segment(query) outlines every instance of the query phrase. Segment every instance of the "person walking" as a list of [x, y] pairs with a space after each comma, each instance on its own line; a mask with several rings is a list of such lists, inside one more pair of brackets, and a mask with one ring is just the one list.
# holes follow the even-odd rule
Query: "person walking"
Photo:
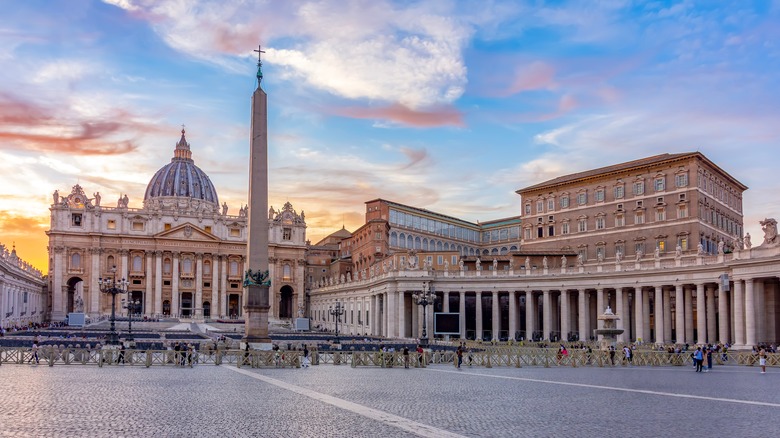
[[713, 349], [711, 345], [708, 345], [706, 349], [707, 369], [708, 372], [712, 370], [713, 358]]
[[303, 358], [302, 365], [305, 369], [309, 367], [309, 351], [306, 344], [304, 344], [303, 347]]
[[696, 366], [695, 372], [702, 372], [703, 354], [701, 347], [697, 347], [697, 349], [694, 353], [694, 359], [693, 357], [695, 368]]
[[124, 364], [125, 362], [125, 349], [126, 351], [125, 345], [123, 342], [120, 347], [118, 358], [118, 363]]
[[759, 364], [761, 367], [761, 374], [765, 374], [766, 372], [766, 360], [767, 354], [765, 348], [762, 347], [759, 352]]
[[462, 346], [458, 346], [457, 351], [456, 349], [457, 364], [457, 368], [461, 368], [462, 363], [463, 359], [463, 351]]
[[626, 346], [623, 347], [624, 358], [628, 365], [632, 365], [632, 353], [633, 353], [630, 347], [626, 345]]
[[29, 362], [32, 362], [32, 360], [35, 360], [36, 364], [39, 364], [39, 359], [38, 352], [39, 348], [38, 341], [37, 339], [33, 341], [32, 350], [32, 356]]
[[408, 346], [404, 346], [402, 351], [404, 360], [404, 367], [408, 369], [409, 367], [409, 350]]

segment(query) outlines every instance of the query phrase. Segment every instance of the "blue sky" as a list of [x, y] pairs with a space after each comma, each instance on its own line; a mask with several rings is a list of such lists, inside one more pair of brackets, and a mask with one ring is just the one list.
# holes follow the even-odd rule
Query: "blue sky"
[[749, 187], [744, 199], [746, 230], [761, 237], [758, 219], [780, 216], [775, 168], [779, 128], [780, 1], [692, 1], [670, 2], [607, 1], [218, 1], [72, 0], [0, 2], [0, 230], [3, 244], [15, 242], [20, 255], [45, 270], [48, 206], [54, 189], [66, 192], [77, 182], [89, 193], [100, 192], [106, 205], [128, 192], [131, 207], [141, 207], [145, 187], [154, 172], [169, 161], [183, 123], [198, 166], [205, 170], [234, 214], [246, 202], [249, 106], [254, 80], [257, 44], [264, 45], [264, 87], [269, 95], [269, 203], [277, 208], [287, 201], [306, 213], [309, 237], [315, 241], [344, 225], [351, 230], [363, 223], [365, 201], [380, 197], [477, 222], [521, 214], [516, 190], [560, 175], [666, 152], [700, 151]]

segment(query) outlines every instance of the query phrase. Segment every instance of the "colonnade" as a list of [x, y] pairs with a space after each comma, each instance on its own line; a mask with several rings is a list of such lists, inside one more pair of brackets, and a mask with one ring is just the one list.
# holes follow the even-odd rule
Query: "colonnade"
[[[422, 308], [413, 302], [412, 293], [421, 291], [423, 282], [428, 282], [437, 292], [436, 312], [457, 312], [460, 320], [460, 334], [453, 337], [489, 340], [519, 339], [544, 341], [575, 340], [596, 340], [594, 330], [604, 326], [598, 318], [608, 306], [619, 318], [616, 326], [625, 332], [617, 337], [619, 342], [637, 342], [663, 344], [705, 344], [728, 343], [737, 348], [744, 348], [761, 343], [771, 343], [780, 341], [780, 281], [777, 277], [737, 278], [725, 283], [715, 278], [709, 281], [685, 281], [679, 279], [657, 283], [633, 281], [634, 285], [622, 285], [616, 280], [596, 284], [583, 278], [569, 279], [556, 287], [525, 285], [498, 284], [488, 279], [477, 284], [471, 278], [470, 285], [455, 279], [432, 276], [410, 285], [408, 279], [401, 278], [380, 282], [365, 295], [353, 293], [349, 295], [330, 294], [312, 299], [312, 319], [326, 328], [333, 329], [334, 321], [326, 309], [339, 301], [345, 307], [348, 317], [340, 321], [342, 333], [376, 335], [397, 338], [419, 338], [422, 333]], [[433, 308], [427, 310], [428, 336], [433, 337]], [[349, 312], [365, 312], [365, 320], [355, 320]]]

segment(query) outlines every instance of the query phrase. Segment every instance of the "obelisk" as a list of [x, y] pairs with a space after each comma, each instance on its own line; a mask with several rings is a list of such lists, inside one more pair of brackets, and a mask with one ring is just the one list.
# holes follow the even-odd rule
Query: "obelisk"
[[[262, 87], [263, 78], [261, 56], [263, 52], [259, 46], [258, 53], [257, 87], [253, 94], [251, 105], [252, 110], [249, 173], [249, 198], [247, 251], [245, 281], [245, 334], [244, 341], [256, 348], [262, 348], [270, 345], [268, 325], [268, 315], [270, 310], [268, 271], [268, 187], [267, 96]], [[256, 280], [258, 274], [265, 275], [266, 281], [251, 281], [253, 272]]]

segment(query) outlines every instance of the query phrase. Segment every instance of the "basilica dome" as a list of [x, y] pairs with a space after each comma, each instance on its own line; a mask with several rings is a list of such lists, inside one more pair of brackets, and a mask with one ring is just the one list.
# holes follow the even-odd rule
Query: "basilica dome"
[[219, 206], [217, 193], [209, 177], [198, 167], [194, 163], [191, 157], [190, 145], [186, 141], [184, 128], [181, 130], [182, 135], [174, 150], [174, 156], [170, 163], [158, 170], [148, 184], [144, 198], [144, 204], [154, 198], [167, 197], [180, 197], [196, 199]]

